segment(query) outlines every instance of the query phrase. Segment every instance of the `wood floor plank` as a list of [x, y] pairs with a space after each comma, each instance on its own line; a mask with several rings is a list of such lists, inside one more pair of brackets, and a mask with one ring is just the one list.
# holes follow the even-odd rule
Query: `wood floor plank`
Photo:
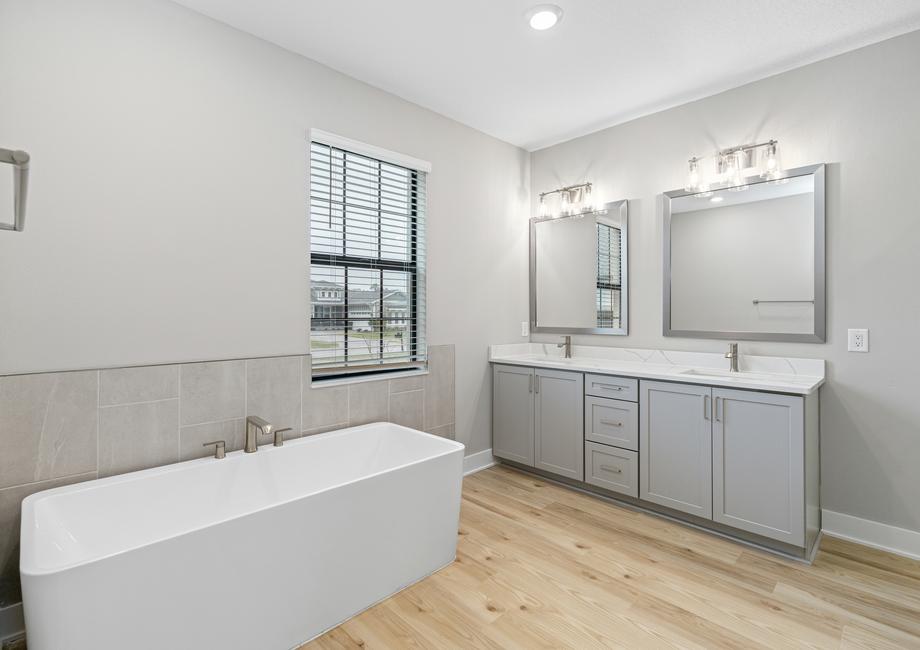
[[825, 539], [813, 566], [781, 558], [652, 515], [624, 508], [500, 465], [465, 478], [456, 562], [434, 575], [366, 611], [303, 647], [339, 650], [359, 648], [730, 648], [920, 648], [920, 563], [841, 540]]

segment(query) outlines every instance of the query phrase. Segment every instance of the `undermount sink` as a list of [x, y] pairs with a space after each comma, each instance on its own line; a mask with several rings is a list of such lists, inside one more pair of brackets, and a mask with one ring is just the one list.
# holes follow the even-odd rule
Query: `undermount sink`
[[756, 380], [765, 380], [771, 377], [768, 375], [741, 371], [733, 372], [727, 370], [711, 369], [689, 369], [680, 372], [681, 375], [705, 377], [713, 377], [723, 379]]

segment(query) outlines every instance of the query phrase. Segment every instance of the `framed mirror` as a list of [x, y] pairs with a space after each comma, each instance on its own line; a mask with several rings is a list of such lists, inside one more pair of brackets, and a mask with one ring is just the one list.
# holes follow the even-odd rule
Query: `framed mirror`
[[626, 199], [605, 204], [596, 211], [556, 218], [535, 218], [530, 220], [530, 331], [550, 333], [626, 335], [628, 330], [628, 204]]
[[754, 180], [742, 186], [717, 186], [705, 192], [691, 193], [680, 190], [665, 193], [663, 203], [663, 332], [665, 336], [770, 341], [825, 342], [825, 165], [816, 165], [784, 171], [776, 180]]

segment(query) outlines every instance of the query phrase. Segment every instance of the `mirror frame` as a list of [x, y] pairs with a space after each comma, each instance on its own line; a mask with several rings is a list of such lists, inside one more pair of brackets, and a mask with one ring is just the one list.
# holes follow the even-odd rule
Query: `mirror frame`
[[[626, 336], [628, 332], [628, 304], [629, 300], [628, 277], [628, 249], [629, 245], [628, 224], [628, 200], [625, 199], [606, 203], [593, 211], [562, 217], [540, 217], [530, 218], [530, 333], [587, 334], [612, 335]], [[537, 267], [536, 250], [536, 225], [542, 222], [604, 214], [618, 211], [622, 226], [621, 230], [623, 242], [621, 249], [621, 303], [620, 320], [622, 328], [584, 328], [537, 326], [536, 274]]]
[[[677, 330], [671, 328], [671, 199], [695, 195], [700, 192], [689, 192], [683, 189], [666, 192], [662, 195], [663, 239], [663, 336], [676, 337], [738, 340], [824, 343], [826, 339], [826, 278], [825, 255], [825, 163], [784, 170], [778, 178], [790, 178], [813, 175], [814, 179], [814, 328], [812, 333], [753, 332]], [[710, 191], [724, 190], [734, 186], [730, 182], [711, 185]], [[768, 181], [759, 179], [745, 184], [750, 186]]]

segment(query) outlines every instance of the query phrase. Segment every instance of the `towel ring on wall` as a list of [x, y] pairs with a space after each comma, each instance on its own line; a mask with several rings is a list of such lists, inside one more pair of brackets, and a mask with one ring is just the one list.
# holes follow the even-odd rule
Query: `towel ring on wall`
[[13, 224], [5, 223], [0, 223], [0, 230], [23, 231], [25, 223], [25, 212], [29, 173], [30, 155], [24, 151], [18, 150], [11, 150], [0, 148], [0, 163], [12, 164], [14, 168], [14, 220]]

